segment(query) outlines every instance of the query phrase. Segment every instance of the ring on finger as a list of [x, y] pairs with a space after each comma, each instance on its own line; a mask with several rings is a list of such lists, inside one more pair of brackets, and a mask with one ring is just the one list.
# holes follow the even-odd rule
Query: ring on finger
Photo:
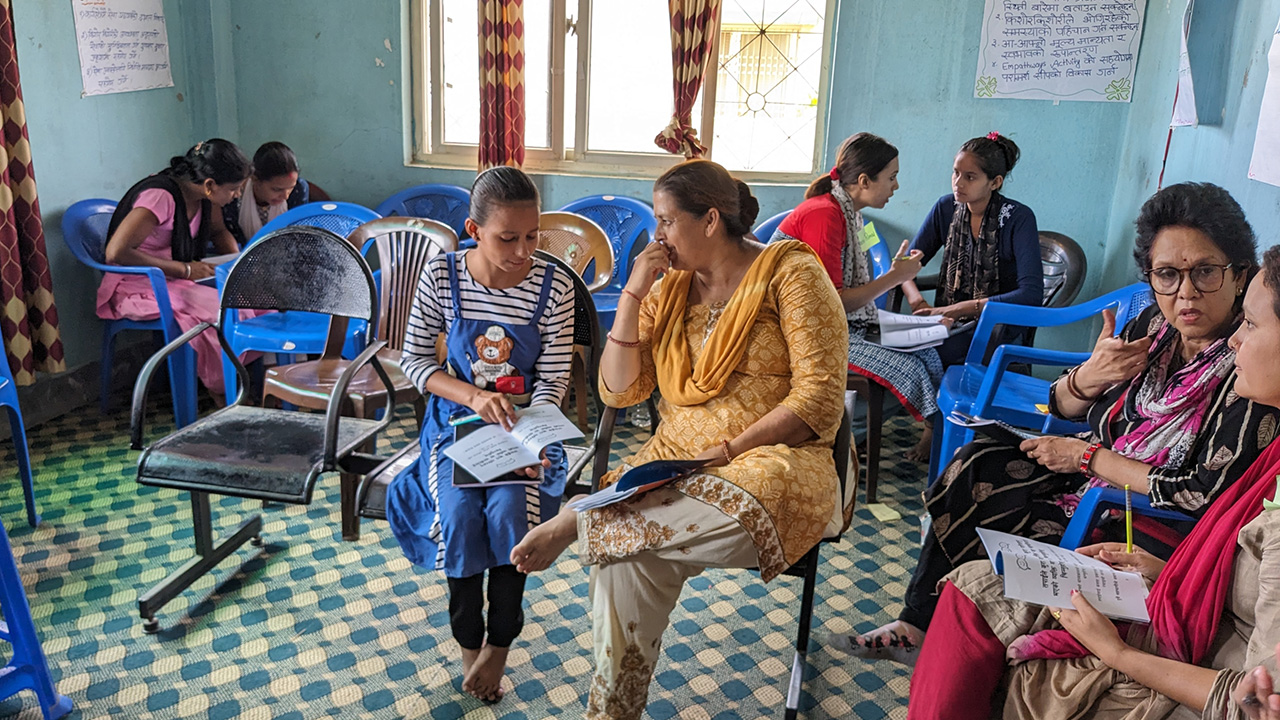
[[1060, 620], [1062, 615], [1061, 611], [1054, 610], [1050, 612], [1052, 616], [1055, 620]]
[[1241, 699], [1241, 704], [1247, 706], [1259, 707], [1263, 704], [1256, 695], [1250, 692]]

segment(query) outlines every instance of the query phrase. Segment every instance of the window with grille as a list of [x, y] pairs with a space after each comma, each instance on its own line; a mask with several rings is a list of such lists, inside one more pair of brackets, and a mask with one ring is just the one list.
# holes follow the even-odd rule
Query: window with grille
[[[655, 146], [654, 138], [670, 119], [672, 108], [670, 25], [666, 3], [611, 0], [524, 0], [526, 127], [526, 168], [537, 171], [594, 174], [654, 175], [670, 165], [673, 158]], [[693, 123], [711, 158], [743, 177], [765, 176], [773, 181], [800, 180], [816, 171], [821, 148], [820, 119], [826, 102], [826, 61], [835, 0], [724, 0], [713, 59], [694, 111]], [[412, 0], [415, 160], [433, 165], [474, 167], [479, 123], [477, 13], [475, 0]]]

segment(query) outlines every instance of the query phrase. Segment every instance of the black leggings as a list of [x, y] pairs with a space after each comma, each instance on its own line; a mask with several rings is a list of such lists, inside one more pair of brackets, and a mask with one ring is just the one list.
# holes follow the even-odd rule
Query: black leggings
[[[526, 575], [517, 571], [513, 564], [489, 568], [488, 597], [489, 604], [487, 628], [489, 645], [505, 648], [509, 647], [522, 630], [524, 619], [522, 604]], [[485, 642], [486, 626], [484, 614], [484, 572], [464, 578], [447, 578], [450, 593], [449, 610], [453, 637], [464, 650], [479, 650]]]

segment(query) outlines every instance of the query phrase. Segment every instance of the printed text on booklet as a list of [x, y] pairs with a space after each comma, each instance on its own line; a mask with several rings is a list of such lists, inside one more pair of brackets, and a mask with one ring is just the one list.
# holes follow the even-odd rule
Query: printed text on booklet
[[554, 442], [583, 437], [583, 433], [554, 405], [540, 404], [517, 411], [518, 419], [509, 433], [498, 425], [488, 425], [461, 438], [444, 452], [455, 464], [483, 483], [518, 469], [539, 464], [541, 450]]
[[1004, 577], [1005, 597], [1050, 607], [1071, 608], [1070, 590], [1078, 590], [1100, 612], [1112, 618], [1143, 622], [1150, 622], [1145, 602], [1149, 592], [1144, 579], [1136, 573], [1118, 571], [1100, 561], [1060, 547], [979, 527], [978, 533], [997, 573]]

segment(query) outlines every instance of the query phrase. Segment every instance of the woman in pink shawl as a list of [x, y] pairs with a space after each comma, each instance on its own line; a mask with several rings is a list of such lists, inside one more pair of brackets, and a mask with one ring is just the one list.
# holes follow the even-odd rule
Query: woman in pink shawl
[[[1269, 445], [1244, 474], [1215, 501], [1166, 564], [1140, 549], [1126, 554], [1124, 544], [1108, 543], [1079, 549], [1121, 569], [1136, 570], [1154, 583], [1147, 601], [1151, 625], [1113, 624], [1078, 594], [1072, 594], [1072, 608], [1045, 608], [1005, 598], [1002, 583], [987, 560], [966, 563], [946, 578], [936, 614], [912, 678], [908, 718], [1119, 718], [1152, 720], [1169, 716], [1215, 718], [1268, 717], [1280, 704], [1271, 694], [1270, 677], [1240, 670], [1261, 664], [1275, 671], [1275, 650], [1280, 635], [1280, 512], [1276, 512], [1277, 475], [1280, 471], [1280, 443], [1273, 442], [1276, 422], [1263, 423]], [[1280, 405], [1280, 375], [1273, 370], [1280, 351], [1280, 247], [1266, 251], [1261, 275], [1250, 283], [1243, 305], [1243, 320], [1229, 342], [1235, 352], [1237, 401], [1250, 400], [1261, 408]]]

